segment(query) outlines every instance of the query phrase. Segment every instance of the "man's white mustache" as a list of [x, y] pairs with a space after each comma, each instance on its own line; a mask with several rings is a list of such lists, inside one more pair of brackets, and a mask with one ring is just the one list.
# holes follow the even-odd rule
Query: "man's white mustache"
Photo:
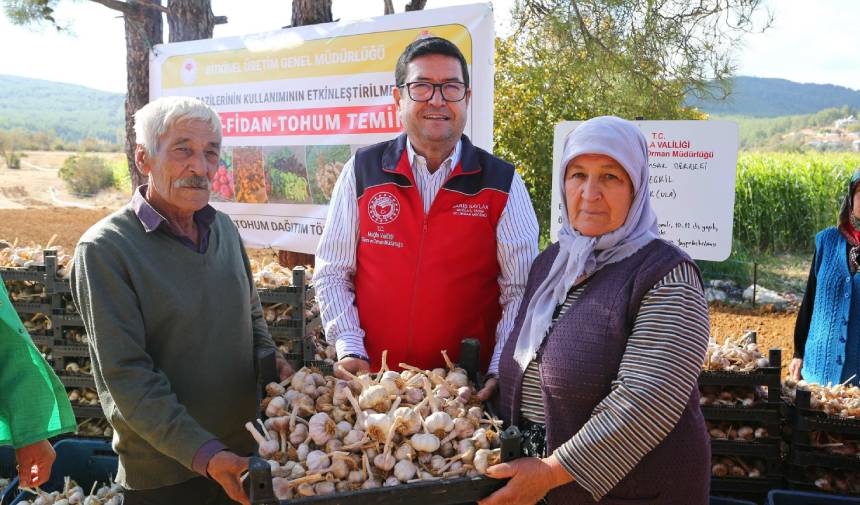
[[176, 180], [174, 183], [174, 188], [190, 187], [194, 188], [210, 190], [210, 183], [207, 177], [201, 176], [191, 176], [186, 178]]

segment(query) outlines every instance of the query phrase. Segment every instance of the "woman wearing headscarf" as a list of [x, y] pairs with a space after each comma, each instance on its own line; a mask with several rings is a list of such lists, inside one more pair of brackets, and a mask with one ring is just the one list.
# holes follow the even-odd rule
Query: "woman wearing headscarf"
[[699, 406], [697, 380], [709, 338], [709, 320], [699, 272], [690, 258], [678, 248], [658, 238], [657, 220], [649, 201], [647, 143], [638, 126], [628, 121], [607, 115], [584, 122], [567, 137], [561, 162], [563, 223], [558, 242], [547, 248], [533, 263], [518, 318], [502, 353], [499, 378], [501, 415], [506, 423], [519, 426], [524, 433], [526, 457], [489, 468], [488, 476], [512, 479], [480, 505], [536, 504], [544, 495], [550, 504], [613, 504], [648, 503], [698, 505], [709, 502], [710, 452], [708, 436]]
[[858, 189], [860, 178], [860, 168], [850, 178], [836, 226], [827, 228], [818, 233], [815, 240], [815, 252], [812, 260], [805, 293], [796, 322], [794, 338], [794, 358], [789, 366], [789, 372], [796, 381], [802, 379], [824, 385], [846, 382], [860, 385], [860, 278], [857, 274], [860, 251], [860, 193]]

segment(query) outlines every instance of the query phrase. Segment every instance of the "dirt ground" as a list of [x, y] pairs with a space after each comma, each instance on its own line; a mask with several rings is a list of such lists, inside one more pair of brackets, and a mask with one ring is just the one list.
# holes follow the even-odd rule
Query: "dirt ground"
[[[112, 190], [91, 198], [78, 198], [66, 192], [61, 181], [57, 178], [56, 171], [69, 153], [33, 153], [25, 159], [30, 165], [24, 164], [21, 170], [10, 170], [0, 167], [0, 240], [14, 241], [16, 237], [21, 244], [34, 243], [44, 245], [56, 234], [54, 244], [59, 245], [71, 254], [78, 239], [89, 227], [127, 202], [128, 196]], [[721, 341], [727, 336], [740, 336], [748, 330], [758, 331], [758, 340], [762, 349], [783, 348], [783, 364], [787, 365], [793, 351], [793, 331], [796, 314], [792, 312], [775, 312], [766, 307], [753, 308], [724, 305], [714, 305], [710, 307], [711, 334]], [[251, 258], [267, 262], [275, 259], [274, 250], [248, 250]], [[53, 194], [49, 188], [54, 188]]]

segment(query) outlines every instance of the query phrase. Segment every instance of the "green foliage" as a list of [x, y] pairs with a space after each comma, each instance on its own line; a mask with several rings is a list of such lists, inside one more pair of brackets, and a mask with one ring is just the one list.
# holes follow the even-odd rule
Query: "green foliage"
[[809, 149], [801, 137], [788, 135], [804, 129], [810, 129], [819, 130], [823, 128], [832, 127], [834, 121], [852, 115], [856, 116], [860, 115], [860, 107], [856, 108], [847, 106], [836, 108], [828, 108], [812, 114], [772, 117], [726, 116], [714, 116], [714, 118], [727, 119], [738, 123], [740, 132], [740, 149], [745, 150], [755, 149], [769, 151], [793, 151], [797, 152]]
[[124, 141], [124, 94], [112, 93], [75, 85], [4, 75], [0, 76], [0, 130], [17, 130], [22, 133], [32, 134], [31, 142], [40, 144], [39, 150], [45, 150], [58, 141], [73, 145], [87, 138], [100, 142], [114, 145], [116, 151]]
[[797, 154], [775, 153], [743, 153], [739, 158], [736, 183], [733, 238], [737, 246], [753, 253], [786, 252], [811, 252], [814, 248], [814, 237], [817, 232], [835, 224], [851, 173], [860, 166], [860, 155], [843, 153]]
[[132, 189], [132, 183], [127, 161], [125, 159], [112, 162], [109, 163], [112, 174], [112, 186], [125, 194], [131, 195]]
[[13, 151], [9, 151], [4, 157], [6, 164], [7, 168], [14, 169], [20, 169], [20, 156]]
[[71, 191], [77, 194], [86, 196], [93, 195], [102, 189], [112, 186], [114, 182], [114, 171], [103, 158], [81, 154], [68, 157], [59, 171], [59, 176], [69, 187]]
[[525, 37], [513, 36], [507, 39], [497, 39], [496, 50], [494, 153], [516, 165], [529, 190], [544, 240], [549, 230], [554, 125], [563, 120], [584, 120], [595, 116], [611, 114], [632, 119], [639, 116], [651, 119], [700, 119], [702, 115], [683, 106], [684, 84], [679, 82], [653, 82], [638, 75], [636, 70], [618, 61], [608, 61], [602, 57], [591, 57], [583, 51], [566, 48], [557, 26], [543, 24], [536, 27]]

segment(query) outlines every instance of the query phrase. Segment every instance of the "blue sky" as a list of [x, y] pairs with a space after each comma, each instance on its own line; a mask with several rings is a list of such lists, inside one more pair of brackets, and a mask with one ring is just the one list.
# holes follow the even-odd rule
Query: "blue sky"
[[[739, 74], [766, 77], [778, 77], [800, 82], [829, 83], [860, 90], [860, 10], [856, 0], [765, 0], [775, 17], [773, 27], [764, 34], [749, 35], [738, 52]], [[41, 30], [14, 26], [0, 13], [0, 73], [73, 83], [105, 90], [123, 92], [125, 88], [125, 51], [123, 22], [117, 12], [88, 1], [61, 0], [57, 18], [71, 22], [73, 34], [57, 34], [51, 27]], [[274, 30], [290, 23], [289, 0], [212, 0], [214, 14], [228, 16], [229, 24], [216, 26], [215, 37], [233, 36]], [[333, 17], [345, 20], [382, 14], [383, 0], [333, 0]], [[514, 0], [492, 1], [496, 17], [497, 33], [507, 29]], [[426, 9], [470, 3], [475, 0], [428, 0]], [[401, 12], [407, 0], [394, 0], [396, 11]]]

